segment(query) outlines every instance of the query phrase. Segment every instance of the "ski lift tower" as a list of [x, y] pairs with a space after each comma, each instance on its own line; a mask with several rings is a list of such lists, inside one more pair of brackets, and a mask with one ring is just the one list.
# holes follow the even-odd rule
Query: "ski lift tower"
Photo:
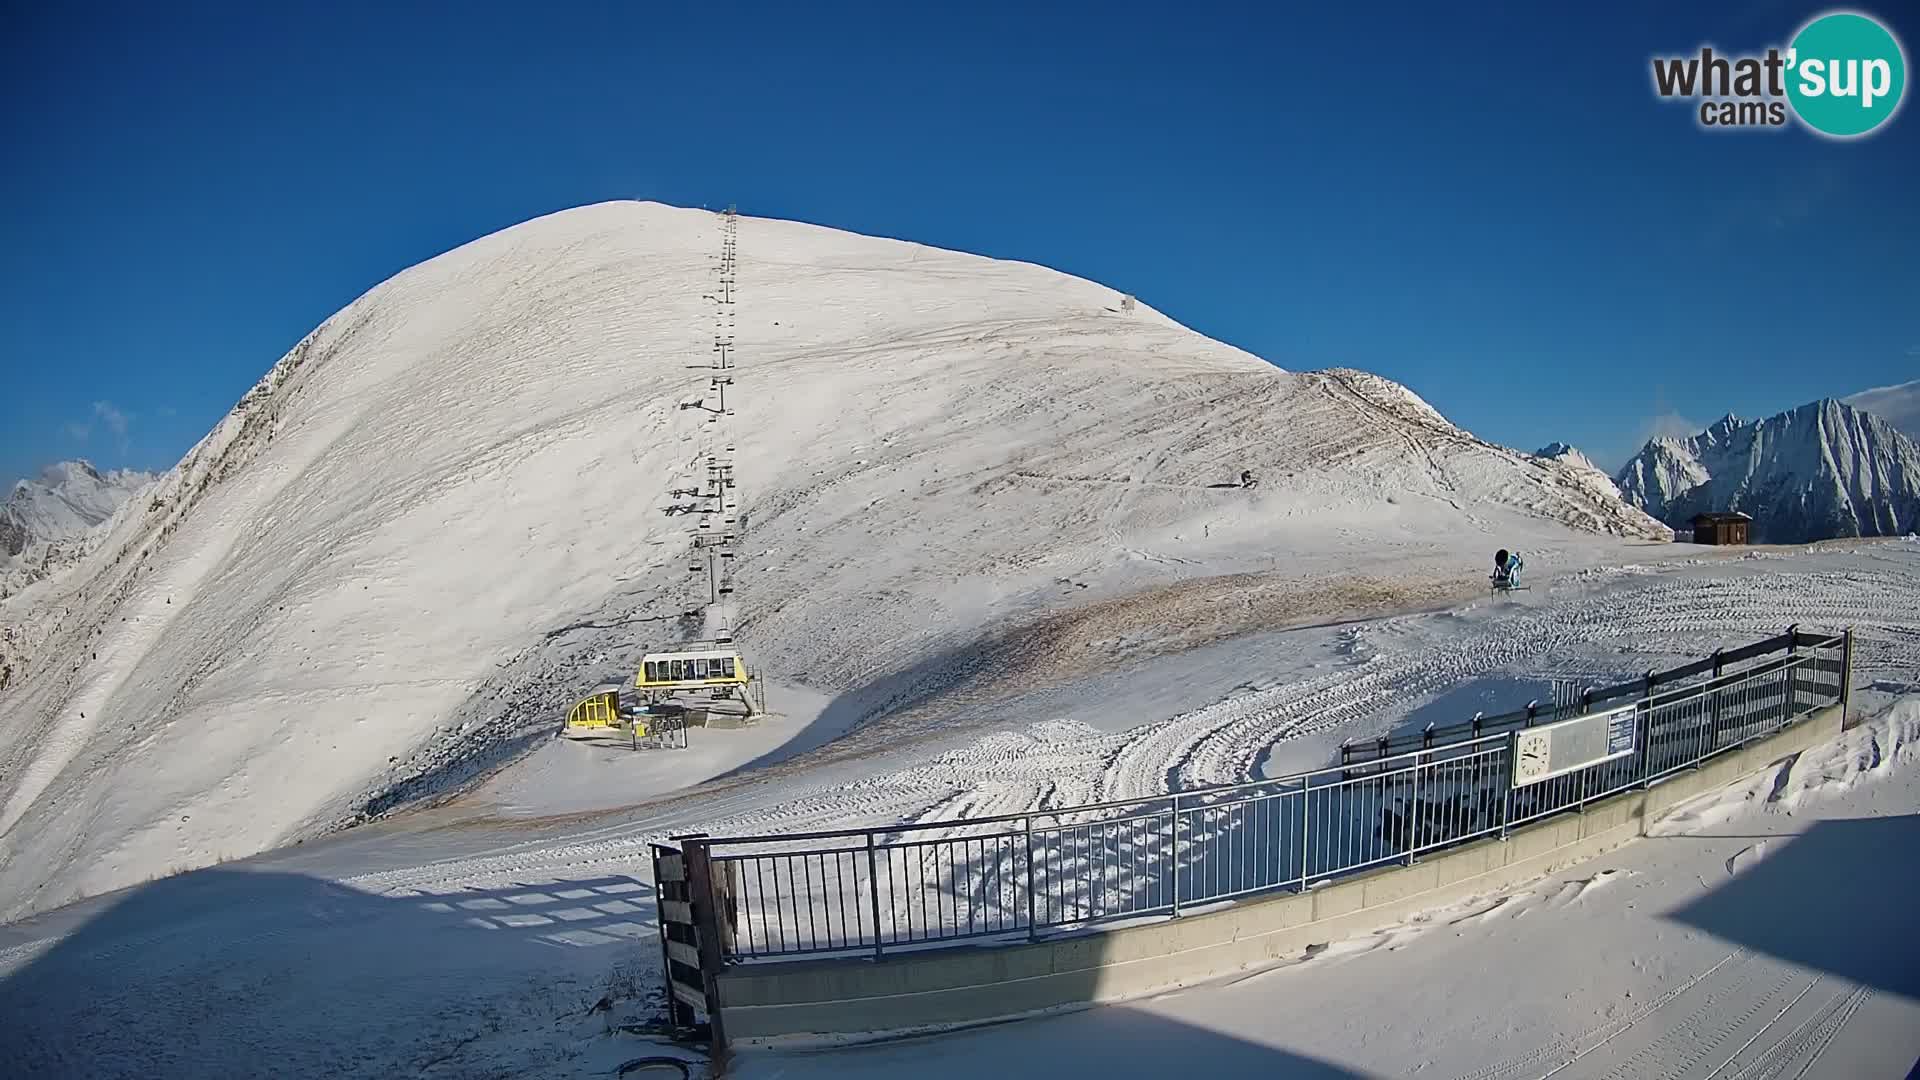
[[[733, 647], [737, 619], [736, 592], [733, 573], [741, 531], [732, 418], [735, 414], [729, 391], [734, 387], [738, 218], [734, 206], [721, 213], [722, 245], [717, 267], [714, 338], [706, 389], [711, 405], [702, 400], [707, 412], [696, 484], [698, 510], [690, 539], [689, 572], [706, 574], [708, 587], [706, 641], [719, 648]], [[756, 678], [750, 686], [759, 698], [758, 711], [765, 712], [764, 689]]]

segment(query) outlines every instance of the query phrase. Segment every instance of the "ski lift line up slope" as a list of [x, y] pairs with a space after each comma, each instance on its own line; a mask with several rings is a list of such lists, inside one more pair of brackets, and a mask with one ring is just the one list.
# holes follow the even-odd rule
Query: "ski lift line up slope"
[[[304, 339], [75, 571], [0, 612], [35, 644], [25, 675], [0, 698], [0, 917], [311, 836], [370, 804], [439, 794], [470, 781], [599, 678], [628, 667], [644, 642], [682, 629], [641, 620], [694, 606], [682, 522], [661, 510], [698, 462], [698, 414], [678, 409], [690, 362], [712, 349], [712, 214], [651, 204], [611, 203], [564, 211], [480, 239], [385, 280]], [[736, 408], [737, 468], [755, 481], [740, 510], [752, 523], [735, 571], [755, 602], [734, 630], [765, 670], [829, 691], [863, 687], [1021, 616], [1060, 608], [1063, 574], [1108, 597], [1288, 558], [1304, 572], [1347, 572], [1367, 558], [1484, 550], [1487, 536], [1450, 507], [1419, 496], [1440, 491], [1520, 545], [1568, 541], [1568, 527], [1641, 537], [1665, 531], [1636, 511], [1584, 494], [1536, 459], [1471, 439], [1416, 411], [1393, 383], [1334, 372], [1296, 376], [1189, 330], [1143, 304], [1122, 314], [1115, 290], [1042, 268], [787, 222], [741, 217], [740, 272], [754, 286], [732, 332], [753, 359], [754, 389]], [[1121, 476], [1190, 487], [1079, 485], [1020, 475]], [[1244, 468], [1264, 480], [1256, 492], [1208, 490]], [[1365, 409], [1326, 392], [1330, 382], [1401, 409]], [[1141, 560], [1128, 552], [1173, 550], [1179, 560]]]

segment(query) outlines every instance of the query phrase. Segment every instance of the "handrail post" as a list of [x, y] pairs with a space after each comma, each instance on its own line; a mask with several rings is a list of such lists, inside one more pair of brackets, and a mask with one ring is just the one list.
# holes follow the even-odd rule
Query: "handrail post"
[[1503, 842], [1508, 839], [1513, 811], [1514, 795], [1515, 750], [1518, 740], [1518, 733], [1510, 733], [1506, 741], [1505, 767], [1503, 771], [1504, 803], [1500, 832], [1500, 838]]
[[718, 977], [727, 959], [721, 935], [721, 919], [711, 862], [710, 841], [703, 834], [683, 839], [682, 850], [687, 879], [688, 900], [695, 926], [696, 944], [712, 1044], [717, 1053], [727, 1044], [723, 1021], [723, 1004], [719, 990]]
[[1639, 724], [1639, 734], [1635, 750], [1641, 761], [1641, 785], [1643, 789], [1650, 787], [1651, 759], [1651, 746], [1654, 718], [1652, 698], [1655, 676], [1653, 669], [1649, 669], [1647, 676], [1647, 684], [1643, 699], [1644, 707]]
[[1782, 727], [1786, 726], [1797, 712], [1799, 674], [1798, 655], [1798, 623], [1789, 626], [1787, 633], [1788, 643], [1787, 651], [1789, 659], [1786, 669], [1787, 696], [1785, 714], [1777, 726]]
[[1034, 942], [1038, 936], [1038, 924], [1036, 918], [1035, 883], [1032, 822], [1030, 816], [1023, 820], [1026, 874], [1026, 900], [1029, 940]]
[[1173, 836], [1173, 856], [1171, 870], [1171, 916], [1177, 918], [1180, 914], [1180, 894], [1181, 848], [1180, 844], [1181, 826], [1181, 804], [1180, 795], [1176, 791], [1173, 795], [1171, 818], [1171, 828]]
[[1840, 702], [1842, 709], [1842, 729], [1847, 728], [1850, 718], [1853, 645], [1853, 629], [1849, 627], [1843, 632], [1840, 680]]
[[874, 956], [877, 961], [882, 955], [882, 937], [881, 933], [876, 850], [874, 834], [870, 831], [865, 834], [869, 877], [870, 910], [872, 914], [874, 930]]
[[[1722, 703], [1722, 685], [1720, 681], [1724, 675], [1724, 658], [1722, 649], [1717, 648], [1713, 654], [1713, 665], [1712, 669], [1713, 689], [1709, 695], [1709, 751], [1716, 749], [1720, 738]], [[1702, 755], [1696, 755], [1694, 767], [1698, 766], [1698, 758]]]
[[1411, 800], [1407, 819], [1409, 832], [1406, 865], [1410, 866], [1414, 863], [1415, 852], [1417, 848], [1420, 824], [1420, 753], [1415, 753], [1412, 771], [1411, 790]]
[[1309, 773], [1302, 778], [1301, 841], [1301, 893], [1306, 891], [1310, 874], [1310, 832], [1309, 825], [1310, 797], [1312, 777]]

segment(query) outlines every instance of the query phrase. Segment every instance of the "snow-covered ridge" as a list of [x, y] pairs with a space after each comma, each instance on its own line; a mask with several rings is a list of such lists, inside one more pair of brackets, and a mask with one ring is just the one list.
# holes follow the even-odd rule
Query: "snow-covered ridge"
[[0, 505], [0, 600], [67, 568], [86, 552], [91, 535], [155, 478], [149, 473], [132, 470], [114, 470], [102, 473], [89, 462], [75, 459], [48, 467], [37, 479], [20, 479]]
[[[562, 212], [472, 242], [378, 284], [292, 349], [202, 442], [117, 518], [84, 564], [7, 611], [25, 673], [0, 698], [0, 915], [287, 842], [379, 808], [454, 789], [545, 733], [581, 688], [626, 671], [643, 648], [686, 633], [706, 594], [686, 571], [687, 519], [664, 512], [698, 469], [706, 361], [713, 347], [716, 216], [653, 204], [610, 203]], [[835, 695], [885, 686], [875, 702], [909, 701], [971, 677], [986, 639], [1022, 663], [1054, 662], [1046, 646], [1016, 639], [1029, 621], [1094, 599], [1124, 609], [1130, 597], [1250, 570], [1319, 579], [1387, 550], [1397, 567], [1515, 543], [1563, 543], [1581, 533], [1664, 537], [1668, 530], [1552, 462], [1473, 439], [1397, 383], [1357, 372], [1287, 373], [1093, 283], [1046, 269], [783, 221], [741, 219], [736, 384], [729, 390], [744, 515], [738, 634], [760, 668]], [[1177, 608], [1193, 620], [1218, 619], [1228, 604]], [[1243, 469], [1262, 479], [1253, 491], [1233, 483]]]
[[38, 479], [18, 481], [0, 507], [0, 689], [21, 676], [26, 654], [37, 637], [33, 627], [22, 625], [18, 613], [34, 602], [31, 596], [8, 602], [70, 571], [102, 542], [114, 519], [153, 482], [153, 474], [132, 470], [99, 471], [90, 462], [75, 460], [48, 467]]
[[1832, 399], [1823, 399], [1761, 421], [1743, 422], [1730, 414], [1690, 439], [1654, 438], [1623, 468], [1616, 481], [1626, 500], [1674, 526], [1685, 526], [1695, 513], [1740, 510], [1754, 516], [1753, 539], [1764, 542], [1793, 543], [1840, 537], [1902, 535], [1920, 527], [1920, 446], [1883, 418]]
[[20, 555], [31, 543], [78, 538], [113, 515], [119, 506], [153, 479], [153, 474], [132, 470], [113, 470], [103, 474], [88, 461], [76, 460], [49, 466], [37, 480], [20, 479], [0, 507], [0, 558]]
[[1597, 471], [1602, 471], [1590, 458], [1577, 448], [1563, 442], [1553, 442], [1535, 452], [1536, 456], [1565, 462], [1572, 466]]
[[1554, 442], [1536, 452], [1534, 456], [1559, 463], [1564, 466], [1582, 483], [1591, 489], [1597, 497], [1609, 500], [1621, 500], [1621, 493], [1611, 477], [1602, 470], [1580, 450], [1566, 443]]
[[1843, 403], [1880, 417], [1910, 438], [1920, 441], [1920, 379], [1906, 383], [1871, 389], [1840, 399]]

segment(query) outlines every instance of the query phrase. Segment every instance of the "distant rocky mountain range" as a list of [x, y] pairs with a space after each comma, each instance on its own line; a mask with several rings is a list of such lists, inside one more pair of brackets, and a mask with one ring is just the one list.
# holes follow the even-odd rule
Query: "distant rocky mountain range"
[[1671, 526], [1686, 528], [1695, 514], [1710, 511], [1741, 511], [1753, 517], [1752, 540], [1764, 543], [1798, 543], [1841, 537], [1902, 535], [1920, 529], [1920, 444], [1885, 417], [1836, 399], [1822, 399], [1763, 420], [1743, 421], [1730, 414], [1690, 439], [1660, 437], [1649, 441], [1613, 478], [1625, 500]]

